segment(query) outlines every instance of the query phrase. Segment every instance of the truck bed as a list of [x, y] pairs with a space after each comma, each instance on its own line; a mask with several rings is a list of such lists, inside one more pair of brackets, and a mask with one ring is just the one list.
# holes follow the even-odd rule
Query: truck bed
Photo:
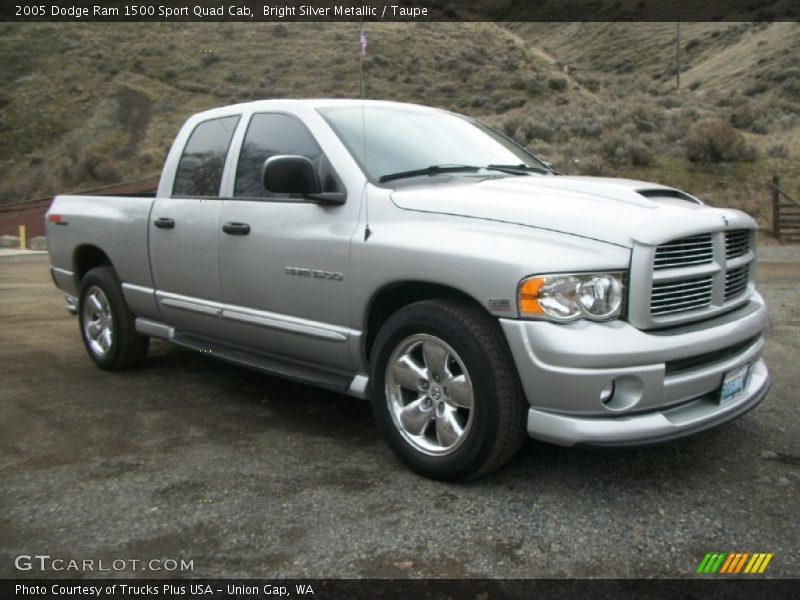
[[48, 244], [55, 277], [62, 281], [71, 279], [72, 283], [65, 291], [77, 296], [77, 274], [73, 261], [77, 251], [91, 251], [96, 248], [106, 254], [114, 266], [121, 280], [134, 285], [153, 287], [148, 255], [148, 222], [156, 193], [132, 194], [110, 196], [88, 195], [60, 195], [55, 198], [46, 216]]

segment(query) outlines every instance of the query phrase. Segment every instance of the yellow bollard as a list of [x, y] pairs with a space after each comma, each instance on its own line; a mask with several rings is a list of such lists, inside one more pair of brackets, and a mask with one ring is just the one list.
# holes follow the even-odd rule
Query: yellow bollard
[[26, 249], [26, 225], [19, 225], [19, 242], [21, 251]]

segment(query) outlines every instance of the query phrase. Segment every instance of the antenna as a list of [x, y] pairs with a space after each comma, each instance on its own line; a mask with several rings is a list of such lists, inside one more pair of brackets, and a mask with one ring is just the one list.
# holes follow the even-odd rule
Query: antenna
[[363, 20], [359, 30], [359, 42], [360, 46], [359, 61], [359, 98], [363, 99], [364, 90], [363, 61], [367, 48], [367, 39], [363, 27]]
[[[366, 155], [367, 151], [366, 140], [366, 119], [365, 114], [364, 91], [363, 61], [368, 46], [366, 35], [363, 28], [363, 20], [359, 32], [360, 53], [359, 54], [359, 97], [362, 101], [362, 155], [366, 165]], [[369, 224], [369, 203], [368, 188], [365, 184], [364, 190], [365, 190], [364, 202], [365, 208], [365, 223], [364, 241], [368, 240], [371, 234], [371, 230]]]
[[[364, 99], [362, 97], [362, 155], [364, 158], [365, 167], [367, 162], [366, 128], [365, 105]], [[364, 241], [368, 240], [371, 234], [371, 230], [369, 224], [369, 202], [368, 187], [366, 184], [364, 190], [368, 193], [365, 194], [365, 221], [366, 221], [364, 237]]]

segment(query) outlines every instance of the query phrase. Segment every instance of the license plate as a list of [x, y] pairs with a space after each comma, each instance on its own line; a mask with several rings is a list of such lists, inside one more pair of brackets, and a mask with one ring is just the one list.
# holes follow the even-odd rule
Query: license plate
[[719, 400], [720, 404], [729, 400], [745, 389], [749, 366], [749, 364], [740, 367], [725, 374], [723, 378]]

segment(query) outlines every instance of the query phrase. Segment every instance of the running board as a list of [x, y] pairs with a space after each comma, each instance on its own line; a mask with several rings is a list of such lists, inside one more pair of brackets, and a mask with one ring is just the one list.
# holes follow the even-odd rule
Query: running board
[[135, 322], [136, 330], [141, 334], [164, 339], [181, 346], [230, 363], [282, 378], [327, 389], [365, 399], [368, 393], [368, 377], [363, 374], [349, 375], [327, 371], [234, 347], [179, 331], [167, 325], [138, 317]]

